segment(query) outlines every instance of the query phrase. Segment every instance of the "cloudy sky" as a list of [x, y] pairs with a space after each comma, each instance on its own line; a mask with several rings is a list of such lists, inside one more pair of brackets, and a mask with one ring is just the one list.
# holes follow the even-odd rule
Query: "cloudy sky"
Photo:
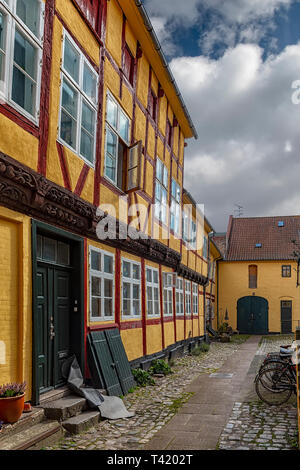
[[229, 215], [234, 213], [237, 204], [243, 206], [243, 216], [293, 215], [300, 214], [300, 105], [292, 103], [292, 95], [300, 101], [300, 89], [292, 89], [293, 82], [300, 79], [300, 0], [144, 0], [148, 13], [199, 134], [197, 142], [190, 140], [186, 152], [185, 175], [185, 186], [199, 203], [204, 203], [206, 214], [216, 231], [225, 231]]

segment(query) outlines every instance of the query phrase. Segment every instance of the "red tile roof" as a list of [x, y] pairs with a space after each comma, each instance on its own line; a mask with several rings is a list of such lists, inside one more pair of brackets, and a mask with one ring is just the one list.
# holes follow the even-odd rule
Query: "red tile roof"
[[[226, 260], [245, 260], [249, 261], [258, 260], [294, 260], [293, 254], [295, 247], [291, 240], [297, 240], [300, 244], [300, 216], [283, 216], [279, 217], [235, 218], [230, 218], [227, 235], [229, 242]], [[284, 222], [284, 227], [277, 227], [280, 221]], [[255, 247], [256, 244], [262, 244], [260, 248]]]
[[226, 234], [214, 234], [214, 235], [212, 238], [212, 239], [214, 243], [217, 247], [221, 255], [224, 257], [224, 256], [226, 249]]

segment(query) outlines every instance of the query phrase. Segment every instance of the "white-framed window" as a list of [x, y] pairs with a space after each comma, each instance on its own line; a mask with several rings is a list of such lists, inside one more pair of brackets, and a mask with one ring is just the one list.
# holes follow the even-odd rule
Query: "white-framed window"
[[193, 284], [193, 288], [192, 286], [193, 292], [193, 315], [198, 315], [199, 311], [199, 295], [198, 284], [194, 283]]
[[179, 234], [180, 232], [181, 209], [181, 189], [179, 184], [172, 177], [171, 192], [171, 197], [170, 220], [170, 226], [171, 230], [173, 230], [175, 234]]
[[63, 54], [61, 72], [61, 90], [60, 107], [59, 130], [59, 141], [81, 157], [88, 165], [93, 166], [95, 161], [96, 137], [97, 107], [98, 97], [97, 89], [98, 87], [98, 75], [90, 64], [85, 56], [68, 33], [64, 30], [63, 41]]
[[[104, 176], [120, 189], [125, 191], [133, 188], [137, 183], [138, 175], [139, 159], [140, 157], [139, 152], [129, 152], [132, 148], [136, 149], [137, 145], [135, 143], [133, 147], [129, 147], [130, 143], [130, 135], [131, 121], [130, 119], [117, 101], [108, 90], [107, 94], [106, 109], [106, 134], [105, 159]], [[134, 176], [134, 181], [128, 181], [124, 182], [124, 176], [130, 169], [129, 180], [133, 179], [131, 173], [136, 169]], [[128, 163], [126, 169], [126, 163], [128, 152], [129, 149]]]
[[156, 169], [156, 173], [155, 196], [155, 217], [162, 222], [166, 224], [167, 220], [168, 206], [168, 170], [166, 166], [159, 158], [157, 158]]
[[163, 313], [165, 316], [169, 316], [173, 315], [173, 274], [171, 273], [163, 273]]
[[41, 85], [42, 51], [42, 47], [44, 20], [43, 21], [44, 9], [44, 2], [40, 0], [0, 0], [0, 97], [29, 119], [38, 125], [39, 117], [40, 89]]
[[128, 259], [122, 258], [122, 316], [128, 318], [136, 318], [141, 316], [141, 267], [140, 263], [133, 261]]
[[186, 211], [183, 211], [182, 220], [182, 237], [185, 242], [192, 248], [190, 249], [196, 249], [197, 231], [197, 227], [196, 222], [192, 219], [192, 214]]
[[146, 267], [146, 284], [147, 306], [147, 317], [155, 317], [160, 316], [160, 306], [159, 283], [159, 273], [158, 269], [154, 268]]
[[89, 254], [90, 259], [89, 263], [90, 279], [90, 320], [94, 322], [99, 321], [110, 321], [114, 319], [114, 256], [113, 254], [94, 247], [90, 247]]
[[184, 314], [184, 281], [183, 279], [178, 277], [177, 279], [176, 288], [176, 315], [181, 316], [185, 315]]
[[187, 316], [190, 316], [191, 314], [191, 281], [185, 281], [185, 312]]

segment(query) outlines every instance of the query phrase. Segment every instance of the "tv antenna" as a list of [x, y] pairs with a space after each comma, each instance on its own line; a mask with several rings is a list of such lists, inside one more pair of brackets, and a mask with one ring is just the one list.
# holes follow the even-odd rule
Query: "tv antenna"
[[239, 204], [235, 204], [236, 209], [234, 209], [234, 213], [236, 217], [240, 217], [239, 218], [243, 216], [244, 212], [244, 208], [243, 206]]

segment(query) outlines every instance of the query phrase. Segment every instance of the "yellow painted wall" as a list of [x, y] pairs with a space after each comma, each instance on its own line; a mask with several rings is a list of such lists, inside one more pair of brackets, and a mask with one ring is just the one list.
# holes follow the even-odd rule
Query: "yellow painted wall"
[[143, 356], [143, 333], [141, 328], [131, 329], [121, 330], [121, 336], [129, 361], [130, 361]]
[[174, 322], [172, 321], [170, 322], [164, 323], [164, 333], [165, 347], [175, 343], [175, 337], [174, 326]]
[[31, 258], [31, 242], [30, 219], [16, 212], [0, 207], [0, 334], [0, 384], [15, 381], [27, 381], [26, 399], [31, 399], [32, 346], [32, 331], [31, 327], [32, 311]]
[[162, 328], [161, 324], [157, 325], [147, 325], [146, 333], [147, 343], [147, 353], [148, 355], [153, 354], [162, 350]]
[[[262, 262], [220, 262], [219, 267], [219, 322], [224, 321], [225, 313], [227, 308], [229, 316], [229, 323], [235, 330], [237, 327], [237, 301], [244, 296], [250, 296], [254, 294], [264, 298], [269, 302], [269, 332], [281, 332], [281, 300], [292, 300], [292, 323], [294, 332], [300, 318], [300, 293], [296, 286], [296, 262], [290, 261], [264, 261]], [[248, 284], [248, 265], [256, 264], [258, 267], [257, 289], [249, 289]], [[292, 278], [281, 278], [281, 265], [292, 265]]]

